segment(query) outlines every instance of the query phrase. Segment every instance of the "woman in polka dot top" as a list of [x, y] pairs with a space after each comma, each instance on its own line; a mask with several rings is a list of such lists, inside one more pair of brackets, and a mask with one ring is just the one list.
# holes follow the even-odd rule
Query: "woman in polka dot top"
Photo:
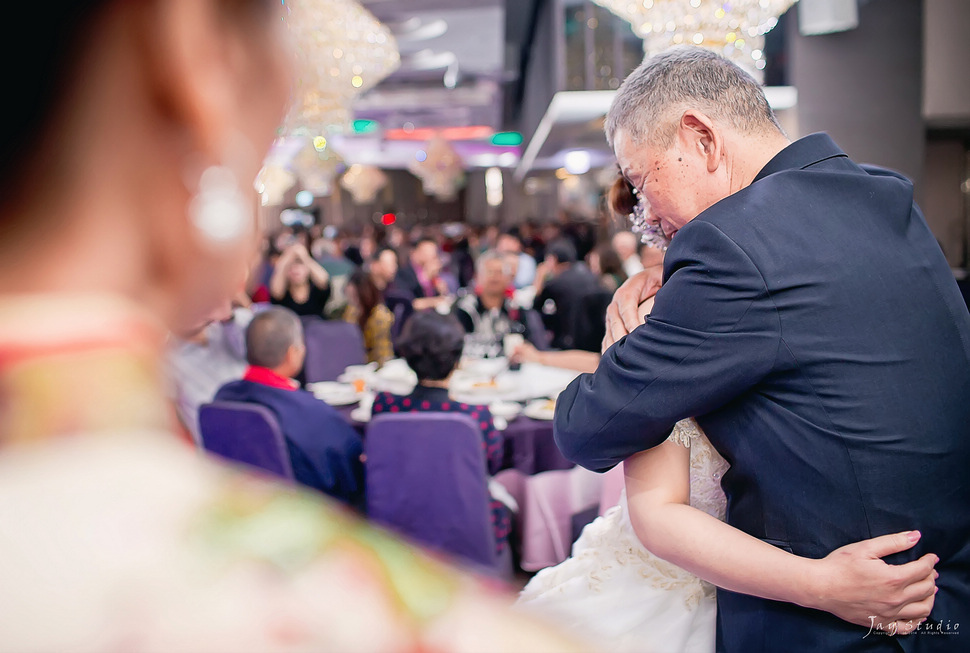
[[[483, 435], [482, 446], [486, 456], [488, 474], [494, 474], [502, 468], [504, 454], [502, 434], [495, 428], [492, 416], [487, 406], [455, 402], [450, 399], [447, 388], [449, 380], [460, 360], [464, 341], [464, 329], [452, 316], [440, 314], [434, 311], [414, 313], [405, 325], [397, 347], [418, 378], [418, 383], [411, 395], [401, 396], [385, 392], [379, 393], [374, 400], [372, 412], [375, 416], [381, 414], [419, 411], [464, 413], [470, 415], [480, 428]], [[492, 517], [498, 552], [506, 546], [511, 523], [509, 511], [501, 502], [492, 499]]]

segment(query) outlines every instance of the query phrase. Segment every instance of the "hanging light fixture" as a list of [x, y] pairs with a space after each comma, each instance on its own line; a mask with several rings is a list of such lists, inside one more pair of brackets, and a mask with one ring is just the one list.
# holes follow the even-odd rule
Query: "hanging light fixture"
[[764, 35], [777, 25], [778, 19], [797, 0], [592, 0], [597, 4], [628, 21], [636, 34], [644, 40], [644, 50], [648, 57], [674, 45], [692, 44], [712, 49], [747, 69], [759, 79], [765, 66], [764, 53]]
[[387, 177], [382, 170], [374, 166], [358, 164], [353, 164], [340, 180], [340, 185], [350, 193], [354, 202], [359, 205], [372, 204], [376, 199], [378, 192], [387, 185]]
[[438, 137], [430, 141], [425, 150], [420, 150], [410, 167], [410, 171], [422, 181], [425, 193], [435, 197], [441, 201], [453, 201], [457, 196], [458, 190], [464, 185], [465, 179], [463, 162], [460, 156], [448, 141], [443, 138]]
[[285, 19], [297, 58], [297, 74], [293, 104], [280, 136], [302, 136], [310, 140], [346, 130], [350, 122], [351, 103], [356, 96], [370, 89], [394, 71], [400, 64], [400, 56], [395, 38], [388, 29], [360, 4], [352, 0], [283, 0], [288, 10]]
[[327, 196], [331, 194], [333, 183], [343, 162], [341, 158], [329, 148], [322, 151], [316, 148], [311, 144], [307, 144], [296, 154], [291, 163], [291, 167], [299, 178], [303, 187], [317, 197]]

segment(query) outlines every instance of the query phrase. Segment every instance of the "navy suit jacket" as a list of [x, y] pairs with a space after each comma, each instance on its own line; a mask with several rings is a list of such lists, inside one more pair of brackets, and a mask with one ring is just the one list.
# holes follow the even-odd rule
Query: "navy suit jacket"
[[259, 404], [268, 408], [276, 415], [286, 442], [296, 480], [302, 484], [316, 489], [356, 507], [363, 508], [364, 468], [360, 458], [363, 450], [361, 439], [353, 429], [332, 407], [303, 390], [290, 391], [244, 380], [237, 380], [224, 385], [215, 396], [216, 401], [237, 401]]
[[[940, 556], [938, 593], [931, 619], [970, 629], [970, 315], [937, 243], [913, 201], [913, 185], [896, 173], [855, 165], [826, 134], [814, 134], [792, 144], [770, 161], [750, 186], [717, 203], [683, 227], [671, 242], [664, 263], [664, 284], [647, 321], [607, 351], [596, 373], [579, 376], [557, 400], [555, 438], [567, 457], [593, 470], [607, 470], [632, 454], [662, 444], [676, 422], [693, 415], [731, 467], [721, 481], [728, 500], [727, 521], [736, 528], [800, 556], [819, 559], [842, 545], [889, 533], [917, 529], [924, 535], [915, 548], [886, 560], [896, 564], [932, 552]], [[901, 639], [874, 635], [823, 612], [718, 590], [718, 647], [724, 651], [970, 650], [970, 631], [954, 636], [912, 635]]]

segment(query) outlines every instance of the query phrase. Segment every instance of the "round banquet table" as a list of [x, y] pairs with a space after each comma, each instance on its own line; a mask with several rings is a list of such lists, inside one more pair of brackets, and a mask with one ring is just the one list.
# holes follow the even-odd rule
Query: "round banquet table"
[[[502, 432], [504, 439], [504, 460], [503, 469], [515, 469], [525, 474], [530, 475], [546, 471], [570, 469], [574, 464], [565, 459], [555, 443], [553, 433], [553, 422], [548, 420], [537, 420], [521, 415], [509, 423], [507, 428]], [[351, 415], [356, 405], [335, 407], [339, 414], [358, 431], [362, 437], [366, 434], [367, 423], [354, 420]]]
[[[571, 469], [574, 465], [563, 457], [555, 443], [553, 435], [553, 422], [549, 420], [536, 420], [521, 414], [509, 422], [503, 433], [505, 444], [505, 461], [504, 468], [517, 470], [530, 476], [545, 471]], [[504, 371], [498, 378], [505, 381], [493, 392], [478, 391], [473, 394], [452, 393], [456, 399], [467, 403], [487, 405], [495, 401], [526, 403], [530, 400], [558, 395], [579, 372], [524, 362], [519, 371]], [[351, 415], [358, 404], [335, 408], [363, 437], [368, 423], [354, 420]], [[381, 391], [379, 379], [375, 379], [371, 389]]]

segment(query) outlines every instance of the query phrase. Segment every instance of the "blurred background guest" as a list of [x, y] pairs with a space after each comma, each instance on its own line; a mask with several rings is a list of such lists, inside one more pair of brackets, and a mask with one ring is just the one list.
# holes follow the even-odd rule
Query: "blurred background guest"
[[583, 263], [577, 261], [577, 252], [572, 242], [565, 238], [560, 238], [548, 244], [546, 257], [537, 274], [535, 308], [540, 310], [547, 329], [552, 333], [551, 346], [556, 349], [575, 349], [576, 341], [575, 326], [581, 300], [584, 296], [601, 290], [599, 281]]
[[294, 378], [303, 367], [305, 348], [302, 325], [298, 316], [287, 308], [273, 307], [253, 317], [246, 332], [247, 361], [249, 365], [241, 379], [227, 383], [218, 390], [215, 397], [216, 401], [233, 401], [259, 404], [269, 408], [277, 418], [286, 443], [295, 478], [299, 483], [325, 493], [350, 505], [363, 508], [363, 482], [362, 443], [360, 437], [332, 407], [300, 388]]
[[523, 242], [518, 229], [511, 229], [498, 236], [496, 248], [499, 252], [517, 256], [518, 263], [514, 281], [515, 288], [523, 288], [535, 282], [537, 264], [534, 258], [523, 251]]
[[298, 315], [323, 317], [325, 308], [330, 297], [330, 274], [311, 257], [306, 247], [301, 243], [293, 243], [284, 250], [275, 267], [269, 285], [270, 294], [273, 303], [291, 310]]
[[348, 304], [343, 316], [344, 320], [358, 325], [362, 330], [368, 362], [374, 362], [381, 364], [394, 357], [391, 332], [394, 321], [394, 316], [384, 303], [382, 294], [374, 280], [374, 273], [359, 269], [350, 276], [346, 289]]
[[249, 307], [234, 307], [226, 302], [215, 310], [199, 325], [172, 335], [166, 355], [167, 371], [179, 420], [191, 435], [195, 443], [201, 445], [198, 418], [198, 410], [201, 405], [212, 401], [220, 387], [229, 381], [240, 378], [246, 370], [245, 331], [253, 315]]
[[418, 311], [434, 308], [448, 300], [449, 289], [440, 276], [442, 265], [438, 244], [434, 238], [422, 237], [413, 246], [408, 262], [399, 268], [393, 284], [394, 290], [402, 293], [411, 299], [413, 310]]
[[588, 254], [589, 270], [598, 278], [603, 288], [612, 293], [629, 278], [620, 257], [610, 244], [601, 244]]
[[395, 280], [399, 266], [399, 261], [397, 252], [389, 246], [385, 246], [378, 249], [375, 255], [369, 264], [369, 269], [371, 273], [371, 278], [380, 290], [383, 291]]
[[313, 257], [324, 269], [332, 277], [339, 277], [348, 275], [355, 269], [355, 265], [348, 259], [344, 255], [337, 245], [335, 241], [325, 236], [314, 240], [311, 252]]
[[639, 252], [640, 240], [637, 235], [629, 231], [618, 231], [612, 238], [612, 247], [619, 257], [622, 262], [624, 272], [627, 277], [631, 277], [644, 269], [641, 260]]
[[[431, 311], [422, 311], [414, 314], [404, 327], [398, 347], [409, 366], [416, 374], [418, 382], [411, 395], [401, 396], [386, 392], [379, 393], [375, 398], [372, 409], [373, 414], [425, 411], [462, 413], [470, 415], [480, 427], [483, 437], [482, 446], [485, 453], [488, 474], [497, 473], [502, 467], [504, 456], [503, 437], [495, 427], [492, 416], [487, 406], [461, 403], [449, 399], [448, 384], [461, 359], [464, 342], [464, 330], [454, 317]], [[496, 541], [496, 551], [501, 553], [508, 544], [508, 537], [511, 530], [511, 513], [501, 501], [493, 498], [491, 504], [492, 520]]]
[[467, 333], [483, 338], [501, 342], [505, 335], [513, 333], [521, 334], [525, 339], [532, 341], [534, 337], [540, 335], [531, 333], [528, 311], [517, 306], [511, 300], [513, 288], [513, 276], [507, 257], [496, 250], [490, 250], [480, 256], [477, 263], [477, 270], [473, 292], [467, 294], [455, 303], [455, 315]]

